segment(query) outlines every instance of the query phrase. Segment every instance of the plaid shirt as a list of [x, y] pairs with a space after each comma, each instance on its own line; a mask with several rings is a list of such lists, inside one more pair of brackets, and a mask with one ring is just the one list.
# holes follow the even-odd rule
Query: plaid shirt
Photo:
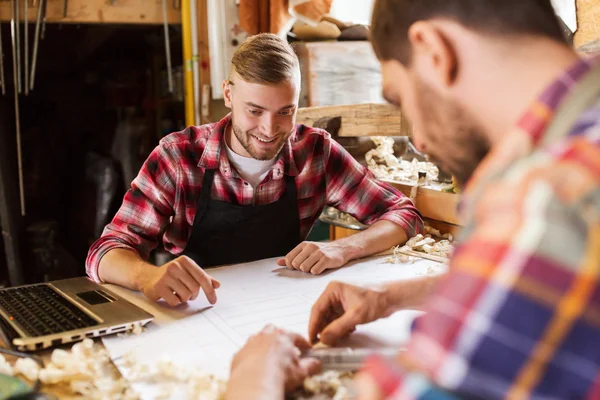
[[492, 399], [552, 398], [569, 399], [600, 399], [600, 287], [597, 282], [600, 271], [600, 100], [582, 115], [571, 131], [553, 143], [542, 145], [541, 141], [558, 106], [582, 77], [600, 63], [591, 59], [579, 61], [545, 91], [522, 118], [517, 126], [486, 158], [467, 187], [462, 207], [465, 229], [447, 275], [437, 289], [426, 309], [428, 313], [416, 321], [407, 352], [409, 364], [416, 366], [416, 371], [406, 375], [393, 367], [385, 367], [376, 360], [367, 364], [364, 369], [377, 381], [383, 394], [394, 399], [430, 399], [458, 397]]
[[365, 224], [371, 224], [379, 220], [389, 220], [401, 226], [409, 237], [422, 230], [421, 216], [410, 200], [397, 190], [377, 180], [346, 151], [325, 131], [298, 124], [295, 132], [284, 146], [271, 170], [257, 189], [245, 181], [231, 165], [222, 147], [224, 131], [231, 118], [229, 115], [217, 123], [195, 127], [165, 137], [150, 155], [124, 198], [122, 206], [101, 236], [90, 248], [86, 262], [86, 269], [90, 277], [98, 282], [98, 264], [105, 253], [114, 248], [134, 249], [146, 260], [161, 238], [165, 249], [175, 255], [182, 253], [191, 234], [205, 169], [216, 169], [212, 190], [213, 199], [240, 205], [267, 204], [279, 200], [285, 191], [285, 175], [294, 176], [298, 192], [298, 208], [301, 238], [305, 238], [326, 205], [333, 206], [352, 215]]

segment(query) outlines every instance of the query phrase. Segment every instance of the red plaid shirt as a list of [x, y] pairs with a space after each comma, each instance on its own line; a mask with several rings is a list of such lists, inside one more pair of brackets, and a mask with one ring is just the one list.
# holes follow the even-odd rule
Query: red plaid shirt
[[301, 238], [305, 238], [325, 206], [330, 205], [352, 215], [365, 224], [371, 224], [379, 220], [389, 220], [401, 226], [410, 238], [422, 230], [421, 216], [410, 200], [395, 189], [377, 180], [347, 152], [325, 131], [297, 124], [296, 131], [284, 146], [271, 170], [257, 189], [245, 181], [231, 165], [222, 147], [224, 130], [231, 119], [229, 115], [216, 123], [195, 127], [165, 137], [150, 155], [124, 198], [123, 203], [113, 220], [105, 229], [101, 237], [90, 248], [86, 262], [86, 269], [90, 277], [97, 281], [99, 260], [110, 250], [116, 248], [134, 249], [146, 260], [162, 238], [164, 249], [175, 255], [182, 253], [190, 237], [205, 169], [216, 169], [212, 191], [212, 198], [238, 205], [267, 204], [278, 200], [285, 192], [284, 175], [294, 176], [298, 192], [298, 209], [300, 221]]

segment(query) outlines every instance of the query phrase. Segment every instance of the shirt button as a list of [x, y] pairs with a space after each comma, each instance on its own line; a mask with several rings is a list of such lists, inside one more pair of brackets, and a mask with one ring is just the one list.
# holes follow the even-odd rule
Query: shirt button
[[245, 187], [246, 186], [249, 186], [249, 183], [248, 182], [244, 182]]

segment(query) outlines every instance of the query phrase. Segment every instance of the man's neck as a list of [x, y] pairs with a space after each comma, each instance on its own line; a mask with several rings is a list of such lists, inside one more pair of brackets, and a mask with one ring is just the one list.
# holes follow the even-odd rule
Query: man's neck
[[578, 55], [565, 46], [554, 42], [543, 40], [536, 40], [526, 47], [521, 45], [515, 46], [514, 53], [506, 54], [496, 51], [491, 51], [487, 54], [477, 54], [479, 72], [472, 71], [478, 78], [471, 83], [470, 103], [465, 105], [473, 115], [480, 116], [478, 122], [494, 147], [515, 125], [538, 97], [566, 70], [578, 60]]

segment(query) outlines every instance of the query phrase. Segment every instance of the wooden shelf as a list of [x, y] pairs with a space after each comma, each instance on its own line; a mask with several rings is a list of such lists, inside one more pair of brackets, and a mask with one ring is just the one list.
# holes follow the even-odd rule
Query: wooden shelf
[[[415, 204], [417, 208], [425, 218], [453, 225], [460, 225], [457, 209], [460, 201], [460, 195], [452, 193], [443, 192], [439, 189], [427, 187], [418, 187], [415, 200]], [[384, 181], [400, 190], [405, 196], [410, 196], [411, 191], [414, 186], [402, 182], [384, 180]]]
[[[109, 0], [68, 0], [67, 16], [64, 18], [64, 0], [48, 0], [46, 23], [97, 23], [120, 24], [163, 24], [162, 0], [115, 0], [113, 6]], [[168, 1], [167, 14], [169, 24], [181, 24], [181, 10], [173, 8], [173, 2]], [[0, 2], [0, 21], [11, 21], [11, 4], [7, 2]], [[37, 7], [32, 7], [33, 3], [29, 2], [30, 6], [28, 10], [28, 20], [35, 23], [37, 12]], [[23, 21], [23, 6], [27, 1], [21, 0], [20, 17]]]

